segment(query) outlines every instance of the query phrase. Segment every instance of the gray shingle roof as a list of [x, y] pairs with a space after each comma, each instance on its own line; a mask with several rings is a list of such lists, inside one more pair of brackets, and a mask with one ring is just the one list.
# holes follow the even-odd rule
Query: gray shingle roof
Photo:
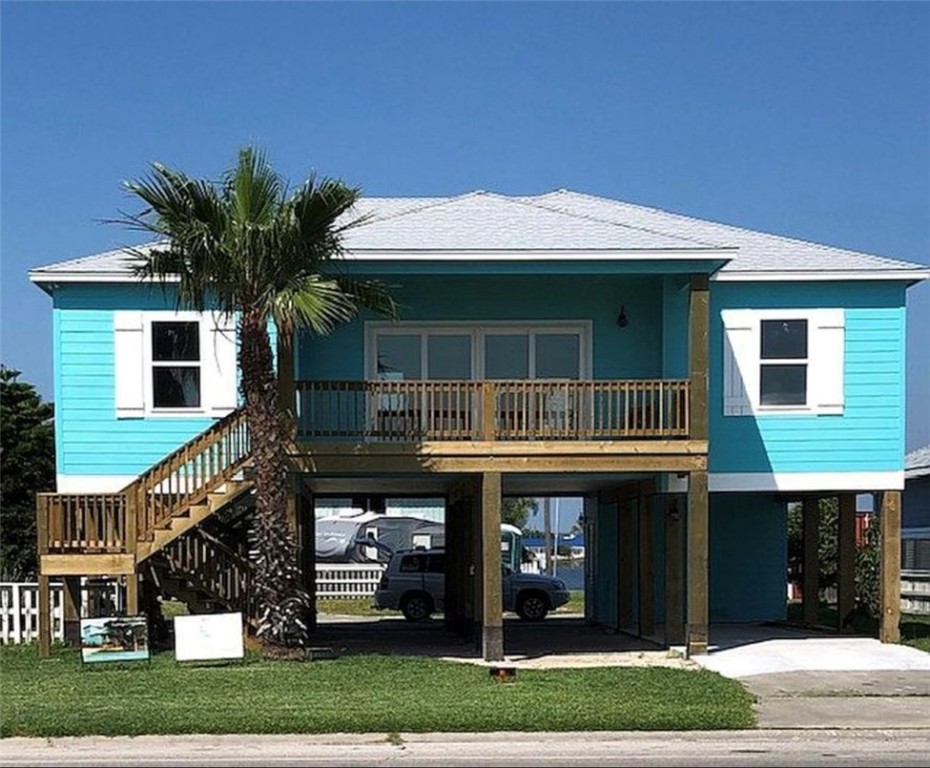
[[905, 458], [905, 478], [921, 477], [930, 475], [930, 444], [907, 454]]
[[390, 206], [388, 213], [376, 204], [372, 206], [373, 217], [367, 224], [347, 232], [344, 243], [349, 251], [377, 250], [400, 251], [420, 250], [479, 251], [506, 251], [568, 250], [591, 251], [715, 249], [720, 247], [718, 243], [693, 236], [614, 219], [594, 217], [574, 210], [536, 204], [536, 198], [511, 197], [485, 192], [475, 192], [406, 208]]
[[[624, 259], [624, 252], [662, 251], [687, 252], [700, 259], [702, 250], [716, 258], [733, 257], [721, 270], [722, 276], [758, 273], [787, 273], [819, 275], [832, 272], [859, 273], [929, 272], [927, 266], [764, 233], [633, 204], [565, 190], [534, 196], [509, 196], [479, 191], [451, 197], [401, 198], [362, 198], [350, 213], [350, 217], [367, 216], [365, 223], [346, 232], [343, 242], [351, 255], [362, 257], [371, 252], [397, 253], [398, 258], [418, 252], [462, 252], [479, 253], [555, 251], [602, 252]], [[58, 275], [120, 275], [129, 272], [132, 259], [126, 250], [115, 250], [36, 268], [30, 274], [38, 283]]]

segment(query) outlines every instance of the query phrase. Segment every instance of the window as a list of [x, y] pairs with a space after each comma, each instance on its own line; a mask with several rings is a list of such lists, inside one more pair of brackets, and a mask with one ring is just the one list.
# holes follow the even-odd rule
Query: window
[[808, 323], [806, 319], [784, 320], [761, 320], [761, 332], [760, 405], [807, 405], [807, 379]]
[[418, 573], [422, 572], [425, 561], [424, 557], [420, 555], [404, 555], [401, 560], [399, 567], [399, 573]]
[[114, 330], [115, 399], [116, 418], [223, 416], [238, 406], [236, 331], [234, 318], [213, 313], [127, 310], [113, 312]]
[[201, 377], [199, 336], [201, 327], [198, 322], [153, 322], [151, 328], [152, 358], [152, 387], [154, 408], [199, 408], [201, 403]]
[[368, 324], [368, 376], [386, 379], [466, 380], [473, 379], [581, 379], [590, 377], [589, 323], [576, 322], [568, 324], [536, 323], [530, 325], [490, 324], [483, 326], [463, 324], [430, 327], [423, 324]]
[[842, 309], [816, 309], [754, 310], [722, 310], [724, 331], [723, 380], [724, 415], [736, 416], [764, 413], [781, 414], [842, 414], [844, 405], [845, 315]]

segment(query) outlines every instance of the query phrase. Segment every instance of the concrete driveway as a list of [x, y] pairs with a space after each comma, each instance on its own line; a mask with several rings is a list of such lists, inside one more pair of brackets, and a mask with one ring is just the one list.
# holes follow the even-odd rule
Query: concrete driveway
[[884, 644], [875, 639], [804, 632], [770, 625], [716, 625], [711, 627], [712, 644], [708, 653], [691, 657], [698, 665], [739, 681], [756, 697], [755, 710], [760, 728], [882, 728], [887, 729], [930, 728], [930, 654], [904, 645]]

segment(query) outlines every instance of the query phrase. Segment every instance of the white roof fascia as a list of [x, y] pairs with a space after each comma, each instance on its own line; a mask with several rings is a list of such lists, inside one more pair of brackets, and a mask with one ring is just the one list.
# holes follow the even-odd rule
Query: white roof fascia
[[840, 280], [844, 281], [855, 280], [901, 280], [918, 281], [930, 279], [930, 268], [923, 270], [841, 271], [822, 271], [814, 272], [808, 271], [758, 272], [742, 271], [718, 272], [711, 276], [711, 281], [724, 282], [754, 282], [825, 281]]
[[[73, 272], [62, 271], [60, 272], [30, 271], [27, 276], [31, 282], [38, 284], [70, 282], [75, 283], [85, 282], [90, 283], [139, 283], [141, 278], [129, 272], [91, 272], [87, 271]], [[178, 276], [167, 276], [150, 282], [168, 282], [173, 283], [181, 281]]]
[[416, 250], [408, 249], [386, 250], [357, 250], [346, 252], [341, 258], [351, 261], [551, 261], [614, 260], [618, 261], [633, 260], [730, 260], [738, 254], [738, 248], [697, 248], [693, 249], [658, 250], [654, 249], [608, 251], [604, 250], [530, 250], [508, 251], [486, 250]]

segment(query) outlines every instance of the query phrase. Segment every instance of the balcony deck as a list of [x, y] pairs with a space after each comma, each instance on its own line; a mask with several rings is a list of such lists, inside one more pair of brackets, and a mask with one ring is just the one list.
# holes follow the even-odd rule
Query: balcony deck
[[597, 441], [635, 439], [688, 439], [690, 424], [690, 381], [682, 379], [660, 380], [555, 381], [551, 380], [434, 381], [422, 380], [390, 381], [296, 381], [298, 441], [357, 440], [367, 442], [592, 440]]
[[297, 404], [296, 444], [291, 451], [296, 467], [315, 472], [396, 471], [535, 471], [687, 471], [706, 467], [707, 442], [690, 438], [690, 381], [685, 379], [576, 381], [552, 380], [427, 381], [295, 381]]

